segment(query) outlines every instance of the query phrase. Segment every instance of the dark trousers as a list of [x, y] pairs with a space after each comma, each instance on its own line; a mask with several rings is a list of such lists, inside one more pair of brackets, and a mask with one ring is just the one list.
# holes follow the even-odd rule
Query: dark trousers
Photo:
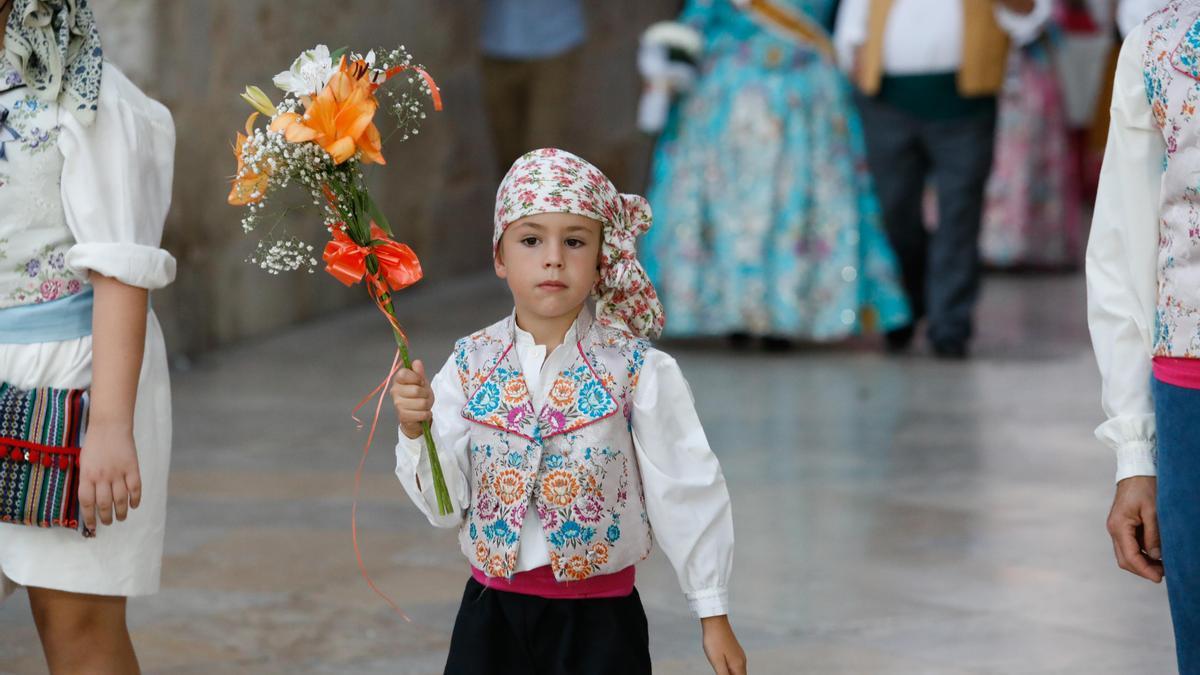
[[[964, 344], [971, 337], [973, 313], [980, 285], [980, 259], [978, 244], [986, 186], [993, 160], [996, 115], [994, 105], [986, 112], [957, 119], [932, 121], [920, 119], [885, 102], [862, 96], [858, 97], [866, 134], [868, 161], [883, 212], [884, 225], [901, 266], [903, 282], [913, 309], [915, 321], [927, 317], [929, 340], [936, 344]], [[938, 217], [937, 227], [931, 234], [924, 224], [923, 195], [930, 178], [936, 190]]]
[[1200, 500], [1197, 496], [1197, 489], [1200, 484], [1200, 440], [1196, 433], [1196, 421], [1200, 412], [1200, 390], [1187, 389], [1160, 382], [1156, 379], [1153, 384], [1158, 444], [1157, 467], [1157, 511], [1164, 569], [1175, 637], [1179, 671], [1183, 675], [1200, 675]]
[[624, 598], [586, 599], [547, 599], [486, 588], [471, 578], [467, 584], [453, 631], [445, 674], [450, 675], [590, 675], [635, 675], [651, 672], [647, 620], [637, 591]]

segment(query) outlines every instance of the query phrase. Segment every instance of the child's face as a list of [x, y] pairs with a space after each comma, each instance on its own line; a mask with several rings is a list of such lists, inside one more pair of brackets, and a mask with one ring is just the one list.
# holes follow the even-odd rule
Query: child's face
[[580, 215], [561, 213], [545, 213], [526, 217], [509, 226], [501, 238], [495, 264], [496, 275], [507, 281], [519, 313], [534, 319], [553, 319], [576, 313], [588, 297], [599, 277], [598, 265], [602, 236], [602, 224], [597, 221]]

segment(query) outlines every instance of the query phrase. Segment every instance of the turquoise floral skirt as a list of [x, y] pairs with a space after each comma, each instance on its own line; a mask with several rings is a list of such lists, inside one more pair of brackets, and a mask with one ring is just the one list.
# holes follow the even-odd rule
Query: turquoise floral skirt
[[868, 330], [888, 330], [910, 322], [909, 306], [899, 283], [898, 264], [881, 227], [881, 214], [866, 167], [863, 134], [848, 80], [829, 62], [817, 54], [765, 37], [709, 52], [695, 89], [677, 103], [655, 153], [648, 197], [654, 212], [654, 224], [642, 243], [642, 258], [667, 310], [666, 336], [680, 337], [745, 333], [819, 341], [836, 340]]

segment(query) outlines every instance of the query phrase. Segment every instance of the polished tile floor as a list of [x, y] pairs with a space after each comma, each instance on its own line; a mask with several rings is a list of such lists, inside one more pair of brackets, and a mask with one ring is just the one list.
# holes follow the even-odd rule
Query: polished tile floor
[[[669, 345], [690, 379], [702, 418], [729, 480], [738, 535], [732, 617], [756, 673], [1171, 673], [1175, 668], [1165, 592], [1116, 569], [1103, 525], [1111, 493], [1112, 457], [1090, 435], [1099, 418], [1098, 381], [1087, 340], [1079, 277], [991, 278], [986, 287], [975, 359], [964, 363], [943, 363], [921, 355], [886, 359], [868, 342], [782, 354], [735, 353], [718, 343]], [[175, 375], [176, 442], [162, 594], [130, 603], [134, 638], [148, 673], [439, 673], [466, 571], [451, 532], [432, 529], [408, 502], [391, 472], [391, 430], [385, 427], [369, 461], [360, 512], [363, 547], [372, 575], [413, 617], [407, 624], [367, 590], [356, 569], [349, 533], [350, 497], [362, 434], [355, 431], [348, 409], [381, 378], [391, 355], [383, 322], [368, 307], [304, 325], [272, 338], [212, 355]], [[402, 307], [418, 353], [439, 364], [456, 337], [505, 313], [505, 293], [496, 280], [475, 279], [411, 293]], [[705, 673], [698, 632], [663, 555], [657, 553], [639, 568], [639, 584], [650, 618], [657, 673]], [[24, 595], [0, 605], [0, 672], [43, 673]]]

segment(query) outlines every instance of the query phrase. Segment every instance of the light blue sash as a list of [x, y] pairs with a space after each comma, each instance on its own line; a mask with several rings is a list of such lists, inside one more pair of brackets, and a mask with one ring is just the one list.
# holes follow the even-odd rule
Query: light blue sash
[[70, 340], [92, 335], [94, 295], [93, 288], [89, 287], [82, 292], [60, 299], [43, 303], [32, 304], [0, 309], [0, 344], [30, 344]]

